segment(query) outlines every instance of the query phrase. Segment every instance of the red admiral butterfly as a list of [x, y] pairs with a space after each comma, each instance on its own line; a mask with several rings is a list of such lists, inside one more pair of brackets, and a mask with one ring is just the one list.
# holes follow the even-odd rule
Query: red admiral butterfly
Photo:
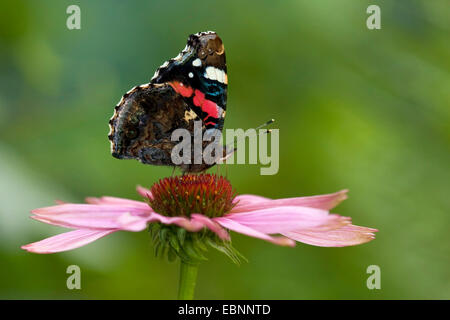
[[[214, 165], [203, 162], [199, 164], [194, 163], [177, 165], [172, 162], [171, 155], [172, 150], [178, 142], [170, 140], [175, 129], [187, 129], [190, 133], [193, 140], [194, 121], [202, 121], [202, 133], [215, 130], [222, 131], [224, 122], [227, 96], [227, 76], [225, 52], [222, 41], [215, 32], [202, 32], [189, 36], [185, 49], [176, 57], [167, 61], [157, 69], [150, 83], [135, 87], [126, 93], [115, 108], [115, 112], [109, 123], [110, 127], [109, 139], [111, 143], [111, 151], [113, 156], [120, 159], [136, 159], [145, 164], [175, 166], [179, 166], [185, 172], [201, 172]], [[209, 144], [215, 142], [203, 142], [203, 149]], [[227, 156], [225, 147], [223, 157]]]

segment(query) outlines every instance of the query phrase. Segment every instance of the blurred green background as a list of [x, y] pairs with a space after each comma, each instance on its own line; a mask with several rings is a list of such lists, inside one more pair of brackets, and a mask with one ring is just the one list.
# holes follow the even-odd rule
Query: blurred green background
[[[119, 232], [80, 249], [54, 255], [36, 255], [21, 250], [19, 246], [59, 233], [61, 229], [28, 219], [30, 209], [52, 204], [55, 199], [80, 202], [87, 196], [109, 195], [139, 199], [133, 188], [138, 184], [148, 186], [172, 172], [170, 168], [143, 165], [136, 161], [121, 161], [110, 156], [108, 136], [108, 119], [121, 95], [135, 85], [148, 82], [157, 67], [182, 49], [189, 34], [207, 30], [216, 30], [226, 46], [229, 82], [226, 128], [250, 128], [274, 117], [280, 132], [280, 170], [276, 176], [260, 176], [260, 165], [231, 165], [227, 175], [239, 193], [254, 193], [274, 198], [329, 193], [348, 187], [350, 197], [334, 211], [352, 217], [355, 224], [378, 228], [377, 240], [361, 246], [344, 248], [322, 248], [299, 244], [295, 249], [278, 247], [262, 241], [233, 234], [233, 243], [250, 261], [238, 267], [219, 253], [211, 252], [209, 261], [201, 264], [196, 299], [450, 299], [450, 170], [450, 6], [447, 0], [421, 1], [237, 1], [2, 1], [0, 7], [0, 298], [125, 299], [168, 299], [176, 297], [178, 265], [155, 259], [147, 232]], [[72, 264], [80, 265], [82, 272], [82, 290], [66, 289], [66, 267]], [[371, 3], [381, 6], [382, 30], [368, 30], [366, 9]], [[81, 30], [68, 30], [66, 8], [73, 3], [81, 7]], [[368, 290], [366, 268], [373, 263], [381, 267], [381, 290]]]

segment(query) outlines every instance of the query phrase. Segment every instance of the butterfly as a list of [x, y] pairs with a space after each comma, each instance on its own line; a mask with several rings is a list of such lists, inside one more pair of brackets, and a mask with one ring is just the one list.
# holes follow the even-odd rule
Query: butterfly
[[[193, 141], [195, 123], [201, 123], [202, 133], [221, 132], [223, 128], [226, 111], [228, 82], [225, 51], [222, 40], [215, 32], [209, 31], [190, 35], [185, 48], [174, 58], [167, 61], [157, 69], [149, 83], [132, 88], [124, 95], [116, 106], [113, 117], [109, 120], [110, 130], [108, 137], [111, 143], [111, 152], [114, 157], [120, 159], [136, 159], [145, 164], [180, 167], [183, 172], [201, 172], [211, 167], [216, 163], [196, 163], [189, 161], [178, 165], [172, 161], [172, 151], [179, 141], [171, 141], [172, 133], [178, 129], [187, 129]], [[231, 153], [226, 147], [221, 154], [217, 154], [217, 160], [225, 158]], [[202, 146], [203, 150], [211, 143], [218, 143], [203, 141]], [[193, 159], [194, 151], [192, 147], [190, 158]]]

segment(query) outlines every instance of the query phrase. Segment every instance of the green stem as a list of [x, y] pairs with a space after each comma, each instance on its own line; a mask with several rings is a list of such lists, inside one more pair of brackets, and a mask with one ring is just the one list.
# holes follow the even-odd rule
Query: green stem
[[198, 270], [198, 265], [189, 264], [182, 261], [180, 263], [180, 274], [179, 283], [178, 300], [193, 300]]

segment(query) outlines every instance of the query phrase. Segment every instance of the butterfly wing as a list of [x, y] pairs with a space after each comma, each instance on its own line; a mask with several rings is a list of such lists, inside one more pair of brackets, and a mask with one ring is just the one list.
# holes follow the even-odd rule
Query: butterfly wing
[[169, 83], [177, 93], [183, 97], [188, 105], [199, 117], [203, 122], [207, 129], [212, 128], [222, 130], [225, 116], [227, 100], [227, 87], [228, 81], [227, 76], [226, 59], [224, 47], [221, 38], [214, 32], [202, 32], [189, 36], [185, 49], [176, 57], [165, 62], [162, 66], [158, 68], [150, 83]]
[[109, 123], [110, 127], [109, 139], [111, 143], [111, 152], [114, 157], [121, 159], [136, 159], [146, 164], [174, 166], [171, 159], [171, 151], [178, 142], [171, 140], [172, 132], [177, 129], [186, 129], [191, 132], [194, 127], [194, 121], [199, 118], [191, 111], [182, 97], [168, 84], [147, 84], [135, 87], [125, 94], [115, 108], [115, 112]]
[[[227, 78], [225, 53], [222, 41], [215, 32], [203, 32], [189, 36], [188, 42], [185, 48], [177, 57], [166, 62], [157, 70], [150, 83], [135, 87], [126, 93], [115, 108], [114, 116], [110, 119], [110, 130], [109, 139], [111, 143], [111, 151], [113, 156], [120, 159], [136, 159], [146, 164], [158, 165], [179, 166], [184, 172], [198, 172], [203, 171], [214, 165], [203, 162], [177, 165], [172, 162], [171, 153], [178, 141], [171, 141], [172, 132], [177, 129], [188, 129], [193, 140], [194, 134], [194, 123], [201, 121], [201, 130], [203, 134], [210, 133], [214, 135], [217, 130], [222, 131], [225, 116], [227, 93]], [[226, 157], [228, 153], [224, 149], [223, 156], [217, 155], [218, 159]], [[202, 146], [203, 150], [208, 146], [209, 142], [203, 141]], [[190, 159], [194, 159], [194, 146], [192, 146]]]

